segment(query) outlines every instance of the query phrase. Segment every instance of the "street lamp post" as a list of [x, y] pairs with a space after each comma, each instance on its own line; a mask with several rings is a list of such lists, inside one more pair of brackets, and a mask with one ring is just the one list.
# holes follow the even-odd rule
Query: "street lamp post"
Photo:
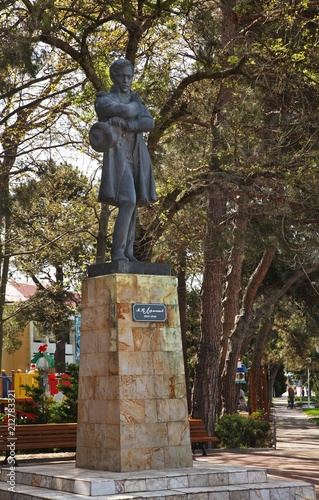
[[309, 378], [309, 374], [310, 376], [309, 369], [309, 365], [308, 368], [308, 407], [310, 407], [310, 393]]
[[308, 408], [310, 408], [310, 383], [309, 381], [310, 377], [310, 373], [309, 366], [311, 362], [311, 358], [306, 358], [306, 361], [308, 365], [307, 367], [308, 383]]

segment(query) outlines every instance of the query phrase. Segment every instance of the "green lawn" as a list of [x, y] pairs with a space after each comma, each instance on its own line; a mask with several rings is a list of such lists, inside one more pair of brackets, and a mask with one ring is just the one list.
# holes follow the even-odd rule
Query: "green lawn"
[[317, 408], [301, 408], [303, 412], [307, 414], [308, 416], [313, 417], [318, 417], [319, 419], [319, 407]]
[[314, 423], [319, 426], [319, 407], [315, 408], [301, 408], [302, 411], [309, 416]]

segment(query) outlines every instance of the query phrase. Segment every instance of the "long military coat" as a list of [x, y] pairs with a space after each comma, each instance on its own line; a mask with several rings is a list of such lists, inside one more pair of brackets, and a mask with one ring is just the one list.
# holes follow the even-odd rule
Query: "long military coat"
[[156, 201], [156, 193], [153, 172], [150, 157], [145, 143], [143, 137], [143, 132], [148, 132], [154, 128], [154, 121], [140, 96], [135, 92], [131, 92], [129, 104], [121, 101], [118, 87], [114, 84], [108, 92], [100, 92], [96, 93], [95, 108], [100, 122], [108, 122], [110, 118], [119, 117], [125, 120], [128, 126], [128, 130], [124, 131], [117, 127], [119, 132], [116, 144], [104, 153], [100, 190], [98, 200], [115, 206], [119, 206], [119, 188], [124, 171], [127, 166], [127, 161], [125, 145], [125, 138], [126, 134], [130, 134], [129, 140], [133, 142], [132, 148], [133, 169], [137, 203], [138, 206], [149, 205]]

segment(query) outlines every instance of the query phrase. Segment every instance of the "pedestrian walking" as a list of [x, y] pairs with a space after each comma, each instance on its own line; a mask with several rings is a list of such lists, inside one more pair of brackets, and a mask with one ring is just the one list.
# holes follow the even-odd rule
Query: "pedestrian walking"
[[289, 386], [288, 391], [288, 396], [289, 400], [288, 407], [289, 408], [293, 409], [294, 405], [294, 401], [295, 393], [294, 388], [291, 386]]

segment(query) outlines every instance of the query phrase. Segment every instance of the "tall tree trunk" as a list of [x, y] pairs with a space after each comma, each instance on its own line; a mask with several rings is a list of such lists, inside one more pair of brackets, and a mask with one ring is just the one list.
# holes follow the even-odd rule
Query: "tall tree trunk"
[[275, 251], [275, 246], [271, 246], [265, 251], [259, 264], [248, 282], [243, 298], [241, 310], [236, 320], [235, 326], [228, 342], [228, 350], [222, 377], [222, 400], [225, 413], [233, 413], [236, 411], [238, 402], [237, 395], [237, 390], [235, 380], [238, 358], [241, 353], [242, 344], [249, 329], [250, 323], [253, 313], [253, 308], [254, 302], [258, 289], [261, 284], [272, 261]]
[[218, 364], [220, 352], [220, 340], [222, 332], [221, 314], [222, 304], [222, 295], [224, 268], [224, 254], [221, 231], [219, 226], [223, 219], [226, 212], [227, 190], [224, 185], [214, 182], [208, 192], [206, 233], [205, 237], [203, 282], [201, 294], [202, 309], [201, 314], [201, 336], [195, 372], [193, 400], [193, 408], [192, 413], [194, 418], [200, 418], [205, 422], [208, 435], [213, 435], [217, 401], [217, 393], [219, 378]]
[[9, 174], [15, 162], [19, 141], [16, 135], [14, 125], [4, 131], [1, 138], [1, 142], [4, 152], [4, 158], [1, 167], [2, 172], [0, 179], [0, 194], [1, 198], [0, 203], [0, 223], [4, 230], [3, 233], [4, 240], [0, 242], [0, 371], [2, 368], [3, 335], [4, 333], [4, 313], [6, 289], [9, 275], [10, 252], [10, 248], [12, 240], [11, 229], [11, 211], [9, 189]]
[[179, 308], [181, 331], [182, 341], [184, 361], [185, 377], [186, 383], [187, 397], [188, 409], [189, 415], [191, 412], [191, 397], [189, 381], [189, 373], [187, 359], [187, 341], [186, 337], [187, 329], [187, 325], [186, 306], [187, 302], [186, 297], [186, 251], [182, 249], [179, 253], [179, 266], [177, 275], [178, 285], [178, 294]]
[[[140, 19], [139, 22], [132, 23], [128, 28], [128, 40], [126, 48], [126, 59], [130, 61], [134, 66], [135, 64], [136, 56], [143, 31]], [[142, 15], [142, 10], [139, 9], [139, 14]]]
[[134, 245], [134, 255], [139, 261], [144, 262], [151, 262], [153, 247], [154, 243], [153, 238], [153, 234], [150, 236], [146, 235], [145, 230], [142, 226], [140, 222], [139, 216], [137, 216], [136, 227], [136, 237]]
[[[237, 197], [236, 203], [237, 207], [236, 214], [236, 223], [234, 228], [232, 248], [228, 264], [227, 278], [223, 303], [223, 332], [222, 345], [227, 344], [227, 340], [234, 326], [236, 317], [239, 310], [239, 296], [241, 288], [242, 267], [245, 251], [245, 241], [248, 218], [248, 197], [244, 192], [241, 195]], [[223, 359], [221, 358], [222, 363], [225, 358], [225, 354]]]
[[[253, 371], [261, 369], [262, 357], [263, 357], [265, 344], [272, 327], [272, 323], [270, 319], [271, 312], [271, 308], [269, 306], [266, 311], [261, 325], [256, 334], [253, 356], [251, 367], [251, 371]], [[251, 335], [247, 335], [242, 344], [242, 348], [241, 352], [245, 353], [248, 346], [253, 337], [253, 332], [251, 332]], [[269, 376], [267, 379], [267, 401], [272, 400], [269, 397]], [[248, 406], [251, 407], [251, 402], [250, 379], [249, 381], [249, 397]]]
[[253, 358], [251, 368], [252, 370], [256, 370], [261, 368], [261, 364], [264, 351], [264, 347], [269, 333], [271, 331], [272, 323], [269, 318], [270, 314], [270, 308], [269, 313], [264, 319], [262, 324], [257, 334], [254, 350]]
[[101, 203], [100, 217], [99, 222], [99, 230], [97, 240], [96, 260], [96, 264], [101, 264], [105, 262], [106, 249], [107, 243], [107, 232], [109, 216], [110, 210], [109, 212], [109, 207], [106, 203]]
[[10, 259], [9, 254], [9, 244], [8, 246], [9, 237], [8, 237], [10, 229], [11, 221], [11, 217], [9, 214], [4, 216], [4, 233], [5, 241], [0, 243], [0, 295], [0, 372], [2, 368], [3, 334], [4, 336], [4, 313], [6, 290], [8, 280], [9, 270], [9, 263]]
[[[224, 220], [227, 210], [226, 206], [228, 189], [226, 184], [214, 180], [208, 191], [206, 231], [204, 245], [204, 259], [203, 282], [201, 296], [202, 305], [201, 318], [201, 337], [195, 370], [192, 417], [201, 418], [205, 423], [208, 434], [212, 435], [214, 431], [214, 425], [218, 406], [219, 364], [221, 349], [221, 340], [223, 335], [222, 320], [222, 305], [225, 265], [225, 257], [220, 224]], [[225, 118], [225, 107], [232, 97], [233, 92], [230, 80], [226, 85], [222, 81], [211, 118], [212, 132], [212, 158], [211, 165], [212, 177], [221, 170], [223, 163], [223, 154], [219, 154], [223, 149], [223, 140], [220, 134], [222, 122]], [[236, 0], [225, 0], [221, 5], [222, 18], [221, 37], [221, 44], [227, 56], [231, 54], [232, 49], [229, 44], [235, 34], [237, 27], [233, 22], [233, 9], [236, 4]], [[224, 151], [227, 152], [227, 145], [224, 143]], [[224, 58], [226, 66], [227, 57]]]
[[269, 371], [268, 381], [267, 388], [267, 392], [268, 400], [271, 401], [273, 396], [273, 390], [274, 384], [278, 371], [281, 366], [283, 362], [282, 358], [274, 364], [270, 366]]
[[61, 373], [65, 373], [65, 349], [67, 333], [66, 328], [70, 327], [67, 322], [64, 322], [56, 327], [55, 328], [55, 336], [56, 348], [54, 356], [55, 362], [55, 368], [56, 372]]
[[1, 165], [0, 188], [0, 223], [4, 228], [4, 241], [0, 241], [0, 371], [2, 367], [2, 363], [4, 311], [6, 290], [9, 275], [10, 251], [10, 247], [15, 235], [10, 235], [11, 225], [10, 184], [10, 173], [15, 163], [19, 144], [23, 141], [26, 131], [25, 126], [28, 120], [28, 116], [41, 104], [37, 99], [32, 105], [28, 105], [27, 109], [21, 108], [17, 113], [17, 118], [15, 122], [7, 126], [1, 135], [1, 143], [3, 150], [3, 160]]
[[[64, 321], [59, 324], [54, 326], [54, 332], [55, 336], [56, 348], [54, 356], [55, 362], [55, 368], [57, 372], [61, 373], [65, 372], [65, 347], [67, 335], [67, 330], [66, 330], [69, 326], [68, 321]], [[61, 266], [56, 266], [56, 285], [62, 288], [63, 288], [63, 278], [64, 280], [62, 264]], [[62, 292], [61, 296], [63, 301], [65, 299], [64, 294]]]
[[[241, 288], [242, 267], [245, 251], [245, 241], [248, 217], [248, 196], [243, 192], [236, 200], [237, 208], [237, 216], [233, 234], [233, 243], [228, 265], [228, 270], [226, 280], [225, 292], [223, 302], [223, 316], [222, 320], [223, 326], [223, 331], [221, 341], [221, 348], [219, 364], [219, 375], [221, 380], [227, 353], [228, 339], [234, 327], [236, 317], [239, 310], [239, 296]], [[222, 387], [219, 383], [218, 390], [218, 406], [217, 415], [220, 415], [222, 410], [222, 402], [221, 395]]]

